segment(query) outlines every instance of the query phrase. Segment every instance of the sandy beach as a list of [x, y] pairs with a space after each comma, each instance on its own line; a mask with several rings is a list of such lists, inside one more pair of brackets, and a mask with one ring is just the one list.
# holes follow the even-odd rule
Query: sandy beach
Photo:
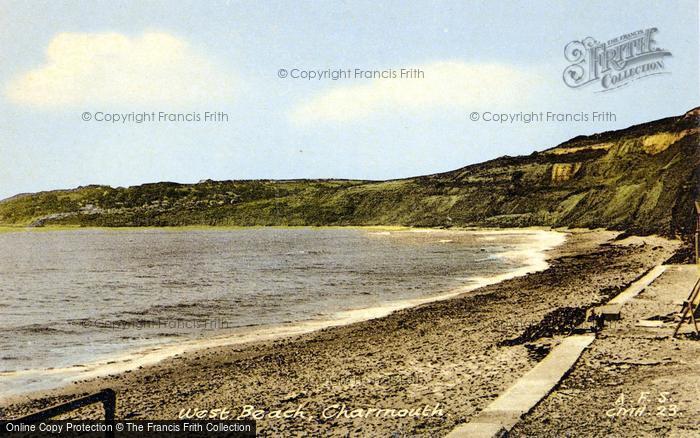
[[573, 1], [278, 1], [0, 0], [0, 158], [0, 438], [142, 437], [159, 436], [463, 438], [700, 438], [700, 39], [700, 0], [599, 2]]
[[[566, 242], [549, 253], [549, 269], [478, 289], [457, 297], [401, 310], [380, 318], [278, 340], [189, 352], [140, 369], [77, 383], [61, 389], [15, 397], [4, 404], [0, 417], [13, 418], [105, 387], [117, 391], [117, 418], [173, 419], [192, 414], [197, 410], [223, 410], [232, 418], [246, 418], [255, 410], [260, 417], [257, 430], [262, 436], [294, 436], [304, 433], [338, 436], [358, 435], [369, 436], [440, 436], [466, 421], [534, 365], [563, 337], [582, 321], [587, 307], [606, 301], [650, 269], [670, 258], [679, 243], [652, 236], [620, 239], [617, 232], [572, 230]], [[100, 418], [100, 409], [96, 406], [73, 413], [72, 418]], [[577, 406], [577, 415], [585, 415], [585, 406]], [[282, 412], [293, 413], [290, 418], [278, 418]]]

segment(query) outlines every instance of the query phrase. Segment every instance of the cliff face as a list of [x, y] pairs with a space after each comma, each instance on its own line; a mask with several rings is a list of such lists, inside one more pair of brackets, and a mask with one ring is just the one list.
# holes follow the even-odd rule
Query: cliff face
[[487, 226], [512, 227], [537, 225], [623, 229], [635, 233], [690, 234], [694, 226], [693, 200], [700, 198], [700, 107], [681, 116], [662, 119], [621, 130], [574, 138], [554, 148], [522, 157], [505, 157], [440, 174], [384, 182], [321, 180], [267, 181], [205, 181], [195, 184], [158, 183], [126, 188], [97, 186], [16, 196], [0, 203], [0, 224], [71, 224], [108, 226], [185, 225], [363, 225], [389, 224], [421, 226]]

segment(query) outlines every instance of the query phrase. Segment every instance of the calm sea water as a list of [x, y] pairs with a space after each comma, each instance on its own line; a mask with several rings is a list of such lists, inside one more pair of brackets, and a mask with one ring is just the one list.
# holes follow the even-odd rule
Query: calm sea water
[[[20, 392], [22, 387], [35, 388], [50, 380], [48, 368], [59, 369], [106, 359], [135, 349], [221, 335], [228, 331], [255, 330], [263, 327], [312, 320], [331, 320], [342, 310], [382, 307], [391, 303], [437, 295], [477, 282], [534, 267], [533, 258], [542, 260], [540, 251], [552, 245], [552, 232], [373, 231], [369, 229], [252, 228], [219, 230], [163, 229], [106, 230], [90, 229], [43, 232], [0, 233], [0, 392]], [[20, 375], [31, 375], [30, 380], [17, 380]]]

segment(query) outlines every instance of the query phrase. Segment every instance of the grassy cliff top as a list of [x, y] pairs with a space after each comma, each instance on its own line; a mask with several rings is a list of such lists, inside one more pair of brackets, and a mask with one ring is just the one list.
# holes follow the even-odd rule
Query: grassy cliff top
[[415, 226], [535, 226], [603, 227], [645, 234], [654, 233], [666, 235], [688, 234], [694, 230], [694, 199], [700, 199], [699, 148], [700, 107], [681, 115], [662, 119], [620, 130], [573, 138], [553, 148], [526, 156], [500, 158], [443, 173], [391, 181], [324, 180], [272, 180], [202, 181], [196, 184], [154, 183], [125, 188], [94, 185], [70, 189], [19, 195], [0, 201], [0, 224], [12, 225], [149, 226], [215, 225], [236, 226], [267, 225], [392, 225]]

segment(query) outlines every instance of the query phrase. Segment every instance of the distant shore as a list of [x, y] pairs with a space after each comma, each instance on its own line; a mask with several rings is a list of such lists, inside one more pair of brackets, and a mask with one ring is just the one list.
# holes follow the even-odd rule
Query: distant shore
[[[108, 386], [118, 392], [117, 416], [121, 418], [172, 419], [195, 410], [228, 409], [234, 417], [255, 409], [263, 413], [257, 428], [262, 435], [285, 436], [304, 432], [340, 436], [356, 433], [385, 436], [395, 432], [431, 436], [442, 435], [469, 418], [537, 362], [582, 316], [586, 307], [605, 300], [651, 268], [671, 256], [678, 243], [653, 236], [615, 240], [617, 232], [573, 230], [567, 242], [550, 252], [549, 269], [484, 287], [453, 298], [397, 311], [385, 317], [327, 329], [289, 338], [189, 352], [137, 370], [75, 384], [61, 389], [17, 397], [3, 407], [3, 417], [12, 418]], [[99, 418], [99, 408], [91, 407], [75, 413], [74, 417]], [[275, 419], [275, 412], [291, 410], [300, 413], [294, 419]]]

